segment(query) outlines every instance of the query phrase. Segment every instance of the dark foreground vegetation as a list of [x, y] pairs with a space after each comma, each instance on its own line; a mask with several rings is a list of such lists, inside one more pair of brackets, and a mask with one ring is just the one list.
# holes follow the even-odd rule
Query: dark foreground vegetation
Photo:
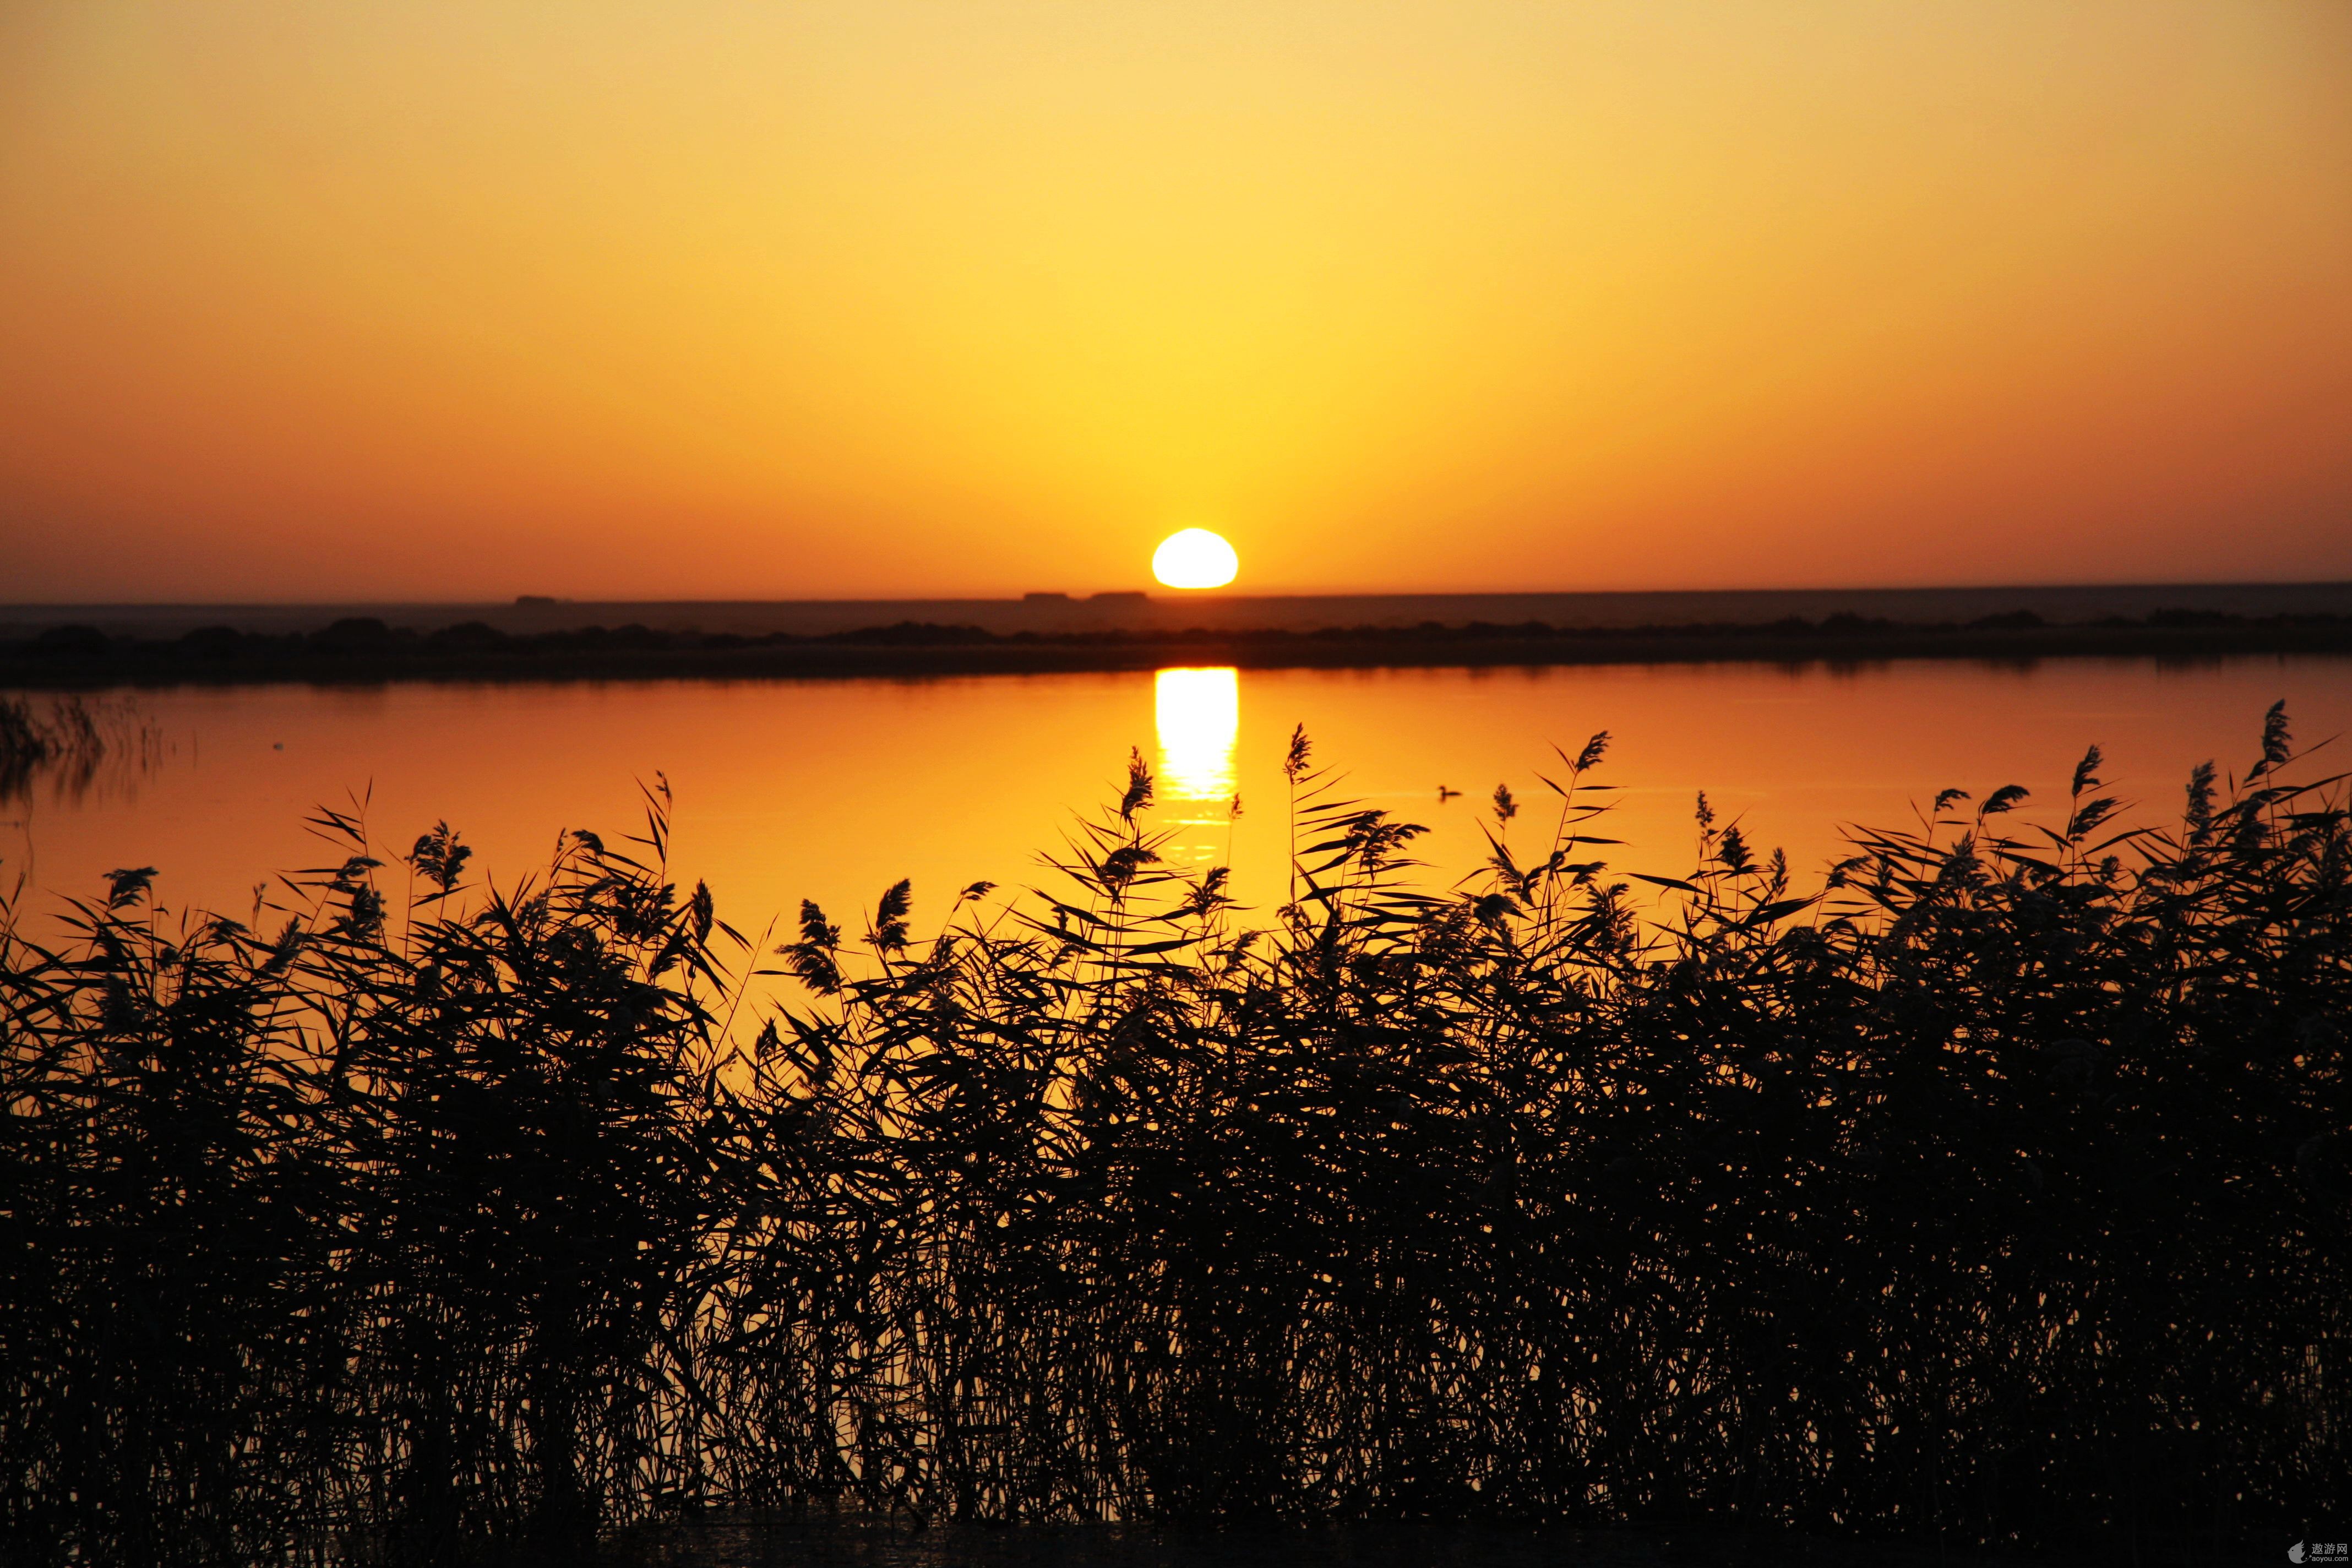
[[43, 688], [292, 681], [811, 677], [1126, 670], [1184, 662], [1267, 668], [1461, 667], [1738, 660], [1853, 662], [1903, 658], [2032, 658], [2069, 656], [2209, 658], [2253, 653], [2352, 652], [2352, 617], [2326, 614], [2246, 616], [2179, 607], [2093, 622], [2054, 625], [2026, 610], [1961, 624], [1912, 623], [1847, 614], [1758, 623], [1585, 628], [1528, 622], [1333, 626], [1313, 631], [1131, 628], [997, 633], [980, 626], [910, 621], [815, 636], [709, 634], [626, 626], [516, 634], [476, 621], [421, 633], [372, 617], [346, 618], [315, 632], [249, 633], [217, 626], [171, 638], [110, 637], [89, 626], [56, 626], [25, 640], [0, 641], [0, 686]]
[[[1295, 745], [1297, 884], [1264, 931], [1154, 859], [1144, 773], [1078, 840], [1063, 892], [1004, 907], [974, 887], [939, 936], [910, 931], [903, 883], [850, 935], [809, 906], [785, 939], [744, 940], [667, 879], [662, 798], [638, 840], [572, 834], [542, 878], [500, 891], [467, 886], [465, 847], [444, 829], [389, 860], [348, 816], [320, 816], [346, 848], [271, 910], [167, 925], [130, 868], [45, 947], [24, 910], [0, 911], [6, 1112], [0, 1154], [0, 1550], [11, 1563], [404, 1562], [570, 1552], [593, 1533], [718, 1509], [971, 1520], [1470, 1520], [1798, 1530], [2141, 1562], [2199, 1560], [2249, 1535], [2274, 1551], [2352, 1496], [2345, 1424], [2352, 1165], [2352, 830], [2340, 784], [2294, 764], [2276, 710], [2242, 780], [2200, 769], [2171, 826], [2126, 830], [2085, 758], [2073, 798], [2031, 828], [2018, 791], [1937, 799], [1930, 824], [1872, 835], [1816, 898], [1702, 809], [1695, 870], [1638, 889], [1602, 867], [1596, 737], [1539, 812], [1498, 796], [1495, 866], [1459, 893], [1417, 892], [1402, 873], [1413, 829], [1331, 797]], [[772, 1013], [746, 984], [783, 985], [794, 1001]]]

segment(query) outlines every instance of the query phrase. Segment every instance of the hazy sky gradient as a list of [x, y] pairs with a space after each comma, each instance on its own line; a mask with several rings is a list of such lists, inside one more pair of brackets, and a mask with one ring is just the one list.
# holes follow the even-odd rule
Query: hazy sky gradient
[[1152, 543], [1186, 524], [1219, 529], [1241, 549], [1240, 591], [1509, 589], [2352, 577], [2352, 4], [1373, 4], [795, 5], [14, 3], [0, 11], [0, 599], [797, 597], [1143, 586]]

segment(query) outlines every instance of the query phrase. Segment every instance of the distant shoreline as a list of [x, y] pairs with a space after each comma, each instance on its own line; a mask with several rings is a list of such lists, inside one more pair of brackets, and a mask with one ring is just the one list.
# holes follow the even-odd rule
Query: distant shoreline
[[160, 641], [221, 627], [249, 635], [313, 634], [341, 619], [371, 618], [424, 634], [475, 623], [512, 637], [637, 626], [659, 632], [811, 639], [907, 623], [977, 627], [993, 634], [1156, 633], [1305, 634], [1337, 628], [1542, 625], [1600, 633], [1695, 627], [1759, 626], [1796, 618], [1817, 624], [1844, 616], [1911, 627], [1965, 626], [2025, 613], [2052, 626], [2140, 620], [2163, 612], [2216, 613], [2246, 620], [2335, 616], [2352, 619], [2352, 582], [1932, 587], [1305, 595], [1123, 593], [1018, 597], [798, 600], [567, 600], [528, 595], [505, 602], [246, 604], [0, 604], [0, 647], [66, 626], [85, 626], [110, 637]]
[[1185, 664], [1257, 668], [1504, 668], [1720, 662], [1855, 665], [1902, 659], [1969, 659], [2010, 663], [2082, 656], [2199, 660], [2249, 655], [2352, 653], [2352, 615], [2247, 616], [2175, 607], [2085, 624], [2045, 624], [2032, 611], [2015, 611], [1964, 625], [1910, 624], [1840, 613], [1817, 623], [1792, 616], [1767, 623], [1606, 627], [1482, 622], [1286, 628], [1149, 627], [997, 632], [980, 626], [909, 621], [811, 636], [665, 630], [638, 625], [514, 634], [478, 621], [421, 632], [370, 617], [348, 617], [313, 632], [246, 633], [217, 626], [166, 637], [120, 637], [70, 625], [0, 644], [0, 689], [72, 689], [198, 685], [898, 678], [1130, 671]]

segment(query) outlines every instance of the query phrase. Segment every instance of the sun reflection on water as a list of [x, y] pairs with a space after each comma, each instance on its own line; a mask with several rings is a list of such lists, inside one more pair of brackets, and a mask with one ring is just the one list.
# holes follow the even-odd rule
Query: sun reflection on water
[[1235, 755], [1239, 717], [1237, 669], [1231, 668], [1160, 668], [1155, 676], [1155, 708], [1159, 746], [1159, 794], [1163, 800], [1225, 804], [1236, 788]]

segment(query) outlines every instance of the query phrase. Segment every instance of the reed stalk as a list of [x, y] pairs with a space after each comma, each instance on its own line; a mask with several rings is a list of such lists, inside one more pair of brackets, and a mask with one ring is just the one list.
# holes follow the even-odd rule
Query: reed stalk
[[[48, 946], [1, 911], [0, 1533], [8, 1563], [341, 1563], [570, 1556], [615, 1527], [721, 1509], [1003, 1521], [1448, 1519], [1743, 1525], [2087, 1553], [2193, 1556], [2352, 1495], [2342, 1409], [2352, 1173], [2352, 828], [2341, 777], [2309, 776], [2276, 709], [2242, 777], [2198, 769], [2177, 823], [2126, 826], [2087, 756], [2062, 814], [2032, 825], [2021, 791], [1942, 796], [1916, 827], [1868, 832], [1817, 892], [1704, 809], [1689, 873], [1631, 879], [1605, 864], [1604, 736], [1561, 762], [1549, 837], [1514, 845], [1519, 804], [1499, 796], [1489, 866], [1450, 890], [1412, 880], [1412, 826], [1344, 799], [1296, 742], [1292, 895], [1267, 928], [1244, 928], [1223, 886], [1161, 863], [1139, 760], [1120, 801], [1072, 838], [1064, 890], [1003, 903], [976, 884], [936, 937], [916, 939], [902, 882], [852, 939], [814, 904], [771, 954], [671, 880], [666, 790], [629, 841], [570, 833], [546, 872], [510, 889], [470, 884], [459, 836], [440, 827], [390, 867], [354, 811], [320, 814], [338, 858], [284, 883], [268, 921], [159, 921], [143, 868], [118, 873]], [[743, 988], [773, 981], [788, 997], [762, 1016]]]

